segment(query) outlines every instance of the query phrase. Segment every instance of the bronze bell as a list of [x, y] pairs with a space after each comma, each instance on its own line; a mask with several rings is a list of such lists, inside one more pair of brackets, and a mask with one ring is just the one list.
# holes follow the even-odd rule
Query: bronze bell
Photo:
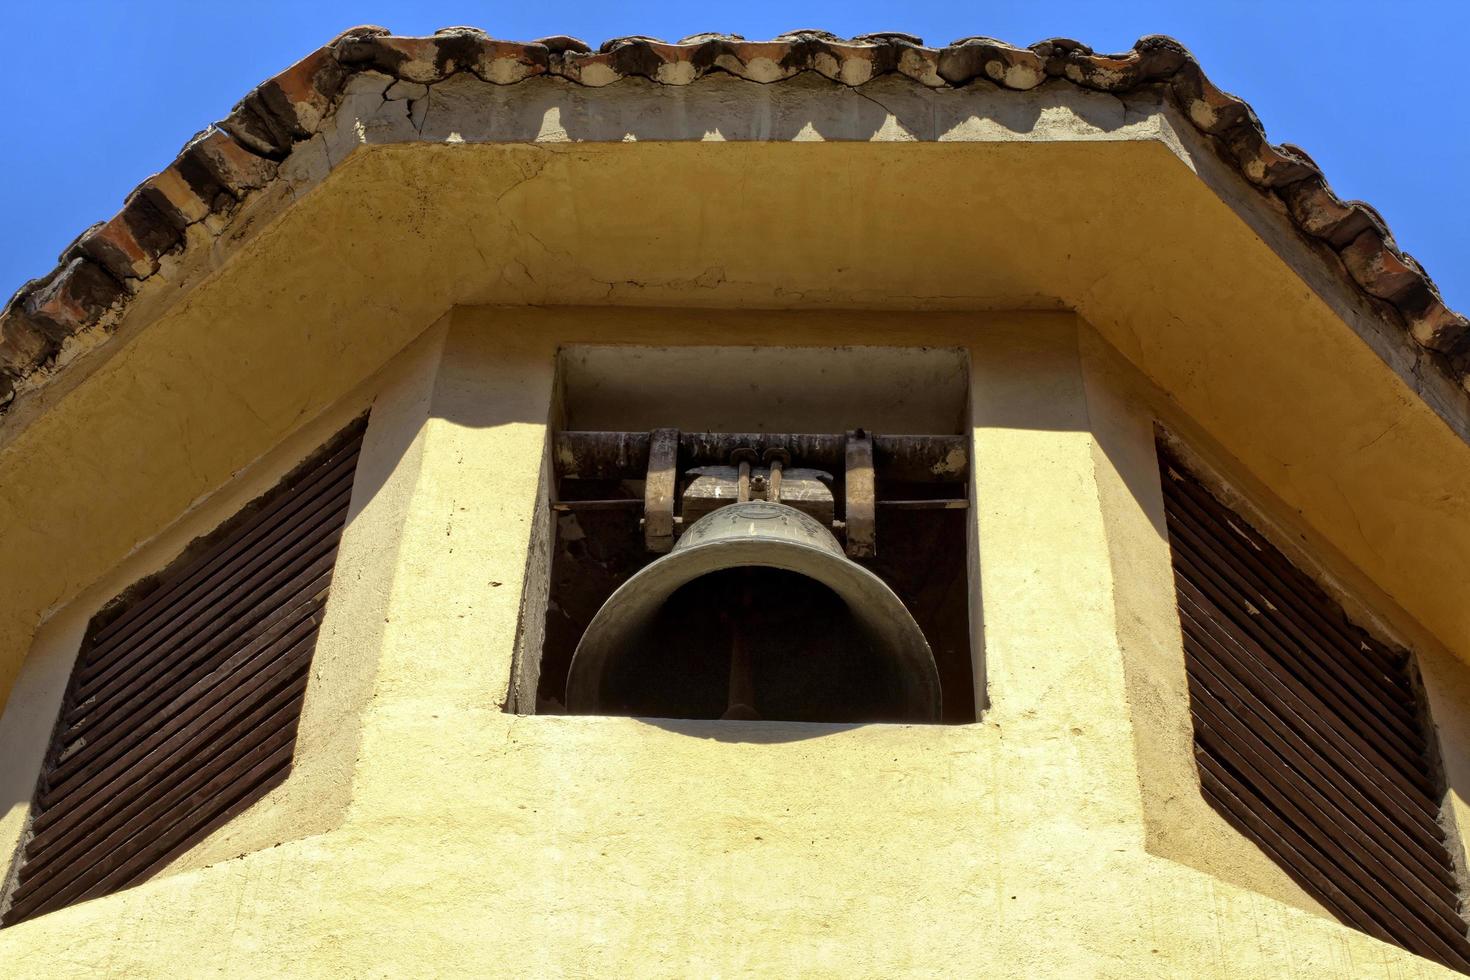
[[575, 652], [566, 684], [567, 707], [571, 712], [681, 718], [757, 718], [792, 721], [931, 722], [940, 719], [941, 691], [935, 661], [925, 638], [903, 603], [878, 576], [847, 558], [830, 531], [807, 514], [778, 502], [750, 501], [719, 507], [690, 526], [669, 554], [648, 565], [617, 589], [594, 616]]

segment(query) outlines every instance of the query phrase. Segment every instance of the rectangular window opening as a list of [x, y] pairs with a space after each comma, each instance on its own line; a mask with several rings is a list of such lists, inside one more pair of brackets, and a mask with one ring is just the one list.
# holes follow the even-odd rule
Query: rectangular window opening
[[[904, 632], [881, 633], [872, 623], [886, 601], [868, 579], [880, 581], [928, 647], [941, 696], [933, 721], [956, 724], [975, 722], [978, 668], [971, 619], [978, 587], [969, 525], [972, 520], [967, 362], [961, 350], [911, 348], [571, 347], [561, 352], [547, 487], [547, 556], [527, 580], [546, 579], [544, 608], [528, 602], [522, 625], [522, 657], [535, 659], [535, 670], [518, 669], [513, 711], [548, 714], [572, 712], [682, 718], [755, 718], [838, 722], [914, 720], [923, 695], [912, 681]], [[595, 678], [596, 700], [578, 705], [572, 661], [600, 610], [621, 606], [624, 583], [668, 560], [669, 545], [685, 552], [705, 531], [684, 538], [702, 517], [719, 514], [741, 499], [740, 462], [747, 462], [746, 498], [800, 510], [802, 518], [779, 514], [810, 545], [830, 541], [837, 552], [800, 572], [715, 566], [663, 596], [614, 643]], [[660, 551], [649, 544], [650, 499], [661, 499], [669, 533]], [[848, 563], [863, 573], [837, 589], [810, 578], [829, 564], [839, 577]], [[863, 479], [871, 479], [871, 522], [864, 525]], [[875, 553], [862, 554], [863, 534], [871, 533]], [[649, 479], [661, 451], [670, 465]], [[767, 526], [747, 523], [744, 529], [759, 538]], [[872, 453], [868, 478], [861, 469], [864, 451]], [[853, 604], [874, 612], [852, 617]]]

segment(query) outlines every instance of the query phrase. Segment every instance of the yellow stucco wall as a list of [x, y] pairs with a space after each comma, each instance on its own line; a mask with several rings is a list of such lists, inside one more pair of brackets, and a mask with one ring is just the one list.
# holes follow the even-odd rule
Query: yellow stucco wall
[[[1221, 446], [1233, 433], [1207, 434], [1088, 325], [1071, 314], [706, 313], [692, 332], [687, 312], [668, 310], [460, 308], [347, 393], [136, 557], [138, 570], [156, 567], [368, 403], [374, 410], [304, 715], [298, 770], [283, 788], [153, 882], [0, 931], [0, 961], [12, 975], [751, 975], [885, 976], [900, 973], [999, 976], [1436, 976], [1440, 968], [1333, 922], [1200, 803], [1189, 773], [1178, 645], [1152, 459], [1153, 419], [1163, 419], [1295, 534], [1299, 522]], [[552, 401], [556, 348], [565, 343], [722, 343], [735, 331], [746, 345], [959, 345], [970, 358], [979, 599], [991, 707], [980, 723], [956, 727], [792, 725], [515, 716], [504, 711]], [[1438, 640], [1318, 539], [1322, 566], [1419, 652], [1457, 791], [1467, 786], [1467, 668]], [[0, 740], [39, 752], [79, 626], [113, 588], [110, 577], [50, 619], [0, 724]], [[27, 786], [23, 762], [0, 763], [5, 834], [17, 834]]]

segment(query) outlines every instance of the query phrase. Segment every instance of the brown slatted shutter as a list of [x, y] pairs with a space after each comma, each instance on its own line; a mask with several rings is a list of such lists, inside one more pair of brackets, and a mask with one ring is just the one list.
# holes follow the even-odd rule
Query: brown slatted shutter
[[1162, 482], [1186, 661], [1200, 781], [1207, 802], [1344, 922], [1376, 937], [1460, 970], [1470, 970], [1470, 949], [1440, 811], [1423, 716], [1408, 674], [1407, 655], [1380, 644], [1348, 619], [1342, 608], [1243, 519], [1224, 505], [1161, 446]]
[[32, 809], [31, 836], [23, 849], [5, 925], [128, 887], [147, 878], [284, 780], [289, 771], [308, 672], [349, 501], [365, 418], [342, 433], [271, 491], [201, 542], [156, 579], [111, 605], [93, 621], [72, 675]]

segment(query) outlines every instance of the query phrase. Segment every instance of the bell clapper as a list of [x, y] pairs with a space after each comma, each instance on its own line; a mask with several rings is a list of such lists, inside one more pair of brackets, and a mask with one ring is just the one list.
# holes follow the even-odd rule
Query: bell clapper
[[752, 606], [752, 594], [747, 570], [738, 588], [737, 614], [732, 616], [728, 609], [721, 612], [721, 619], [730, 627], [730, 666], [727, 708], [721, 720], [759, 720], [761, 716], [755, 706], [755, 689], [752, 665], [746, 640], [744, 627]]

